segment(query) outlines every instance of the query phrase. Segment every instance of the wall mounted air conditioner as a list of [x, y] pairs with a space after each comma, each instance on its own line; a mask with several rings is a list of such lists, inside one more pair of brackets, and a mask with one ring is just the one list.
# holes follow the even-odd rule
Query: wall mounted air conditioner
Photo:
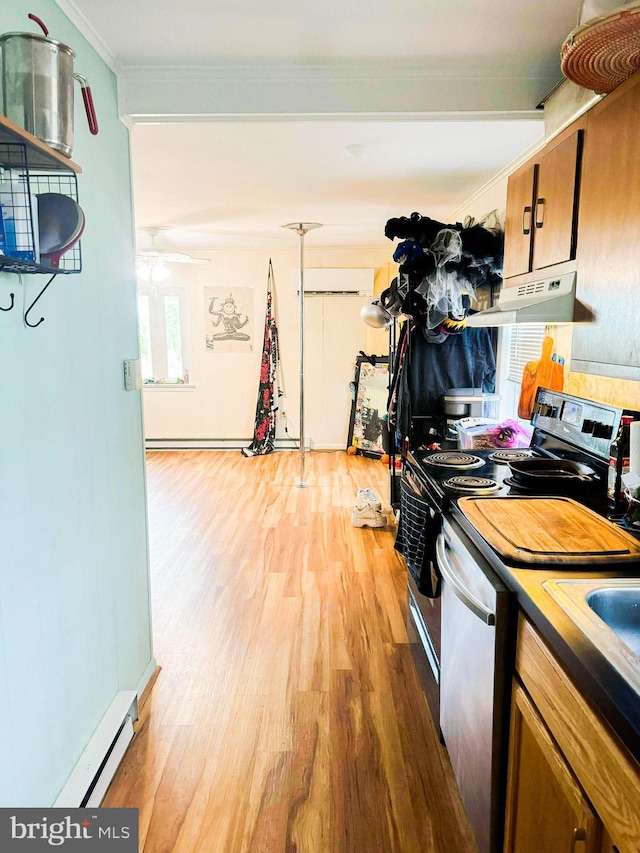
[[[318, 295], [322, 296], [347, 295], [371, 296], [373, 292], [374, 276], [374, 269], [338, 268], [306, 268], [303, 273], [304, 295]], [[293, 270], [291, 274], [296, 295], [299, 291], [299, 270]]]

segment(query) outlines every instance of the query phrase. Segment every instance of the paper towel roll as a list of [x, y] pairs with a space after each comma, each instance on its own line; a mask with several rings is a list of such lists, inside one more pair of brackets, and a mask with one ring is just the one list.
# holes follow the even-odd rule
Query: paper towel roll
[[640, 476], [640, 420], [630, 423], [630, 471], [635, 474]]

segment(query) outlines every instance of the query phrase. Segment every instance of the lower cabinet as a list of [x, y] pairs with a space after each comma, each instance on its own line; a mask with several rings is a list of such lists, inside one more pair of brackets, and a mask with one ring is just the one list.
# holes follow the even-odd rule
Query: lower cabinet
[[505, 832], [505, 853], [601, 853], [602, 825], [532, 702], [517, 681], [513, 686], [512, 702], [509, 773], [507, 788], [507, 808]]
[[640, 767], [588, 701], [532, 623], [521, 613], [519, 617], [516, 657], [516, 677], [513, 685], [505, 829], [504, 853], [638, 853], [640, 849]]

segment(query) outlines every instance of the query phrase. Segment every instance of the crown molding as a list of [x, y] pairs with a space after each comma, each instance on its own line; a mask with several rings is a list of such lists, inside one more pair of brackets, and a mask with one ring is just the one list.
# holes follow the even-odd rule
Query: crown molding
[[111, 51], [101, 37], [91, 25], [75, 3], [71, 0], [53, 0], [60, 9], [73, 24], [114, 74], [118, 77], [122, 72], [122, 68]]

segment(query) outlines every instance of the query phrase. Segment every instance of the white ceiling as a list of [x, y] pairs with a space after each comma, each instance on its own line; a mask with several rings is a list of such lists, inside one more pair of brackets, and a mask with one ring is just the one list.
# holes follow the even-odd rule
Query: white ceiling
[[[269, 122], [263, 121], [135, 126], [132, 135], [136, 219], [138, 226], [169, 226], [174, 230], [163, 233], [159, 242], [174, 248], [196, 248], [295, 245], [290, 233], [279, 227], [293, 221], [321, 222], [325, 227], [313, 235], [313, 245], [340, 246], [390, 246], [383, 233], [387, 219], [416, 211], [445, 222], [453, 209], [521, 152], [541, 133], [541, 123], [500, 121], [476, 122]], [[175, 151], [189, 152], [187, 157], [175, 158]]]
[[314, 245], [389, 246], [383, 235], [386, 219], [416, 211], [443, 220], [478, 188], [543, 134], [538, 102], [561, 77], [558, 58], [562, 41], [577, 23], [579, 0], [517, 0], [447, 0], [327, 0], [306, 7], [292, 0], [234, 0], [171, 0], [110, 0], [56, 0], [118, 74], [122, 112], [133, 119], [132, 146], [136, 224], [162, 228], [159, 242], [169, 248], [204, 249], [220, 246], [290, 246], [292, 237], [279, 226], [290, 221], [318, 221], [327, 226], [314, 234]]

